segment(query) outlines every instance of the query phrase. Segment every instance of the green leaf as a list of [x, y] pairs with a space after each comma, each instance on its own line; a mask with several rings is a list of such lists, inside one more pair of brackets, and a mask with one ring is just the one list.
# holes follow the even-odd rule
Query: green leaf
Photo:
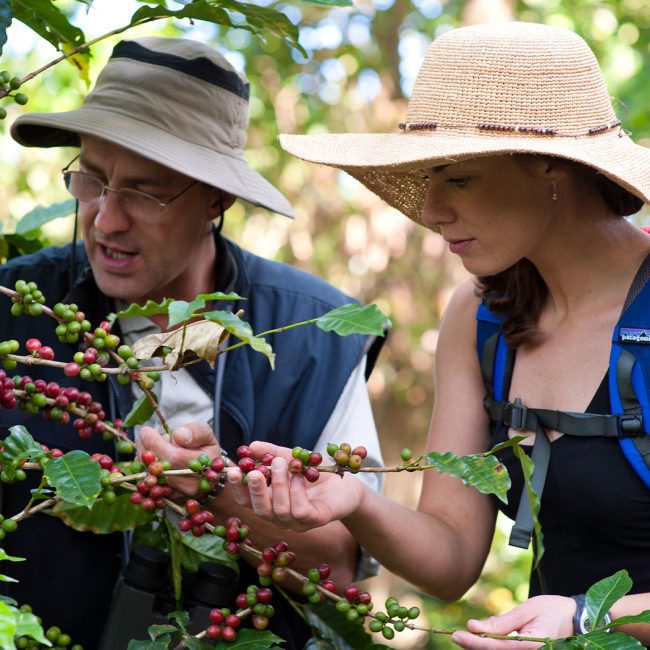
[[122, 318], [138, 316], [147, 317], [155, 315], [167, 314], [169, 306], [174, 300], [170, 298], [165, 298], [162, 302], [158, 303], [152, 300], [147, 301], [144, 306], [132, 304], [125, 310], [120, 311], [114, 314], [114, 318]]
[[19, 581], [17, 580], [4, 574], [0, 574], [0, 581], [3, 582], [10, 582], [15, 583]]
[[6, 560], [7, 561], [16, 562], [20, 562], [25, 561], [26, 558], [19, 557], [13, 556], [8, 555], [4, 549], [0, 547], [0, 561]]
[[208, 534], [197, 537], [190, 534], [181, 534], [180, 539], [183, 545], [183, 551], [182, 564], [185, 569], [191, 572], [196, 572], [200, 563], [206, 561], [216, 562], [227, 566], [239, 575], [239, 565], [237, 561], [230, 559], [223, 547], [223, 539], [215, 535]]
[[630, 615], [621, 617], [612, 621], [611, 626], [612, 627], [623, 625], [641, 623], [646, 623], [650, 624], [650, 610], [646, 610], [636, 615]]
[[74, 450], [51, 460], [44, 469], [44, 473], [50, 485], [56, 488], [58, 496], [65, 501], [74, 504], [91, 508], [101, 489], [100, 481], [101, 469], [98, 463], [90, 458], [88, 454], [80, 450]]
[[165, 635], [174, 634], [178, 631], [178, 628], [172, 625], [168, 624], [158, 624], [149, 626], [148, 631], [152, 640], [154, 640]]
[[228, 294], [221, 292], [197, 295], [191, 302], [183, 301], [174, 301], [170, 304], [168, 309], [169, 317], [168, 327], [172, 327], [176, 324], [190, 320], [199, 310], [204, 309], [208, 302], [216, 300], [226, 300], [230, 301], [241, 300], [245, 299], [233, 292]]
[[475, 488], [484, 494], [495, 494], [502, 502], [507, 503], [507, 493], [511, 485], [510, 478], [507, 471], [500, 461], [495, 456], [487, 454], [476, 454], [461, 456], [457, 456], [450, 452], [431, 452], [423, 457], [441, 473], [448, 473], [460, 479], [467, 486]]
[[16, 610], [16, 627], [15, 636], [28, 636], [47, 646], [51, 646], [50, 642], [44, 635], [42, 626], [36, 616], [30, 612], [23, 612], [19, 610]]
[[0, 454], [0, 462], [3, 470], [9, 479], [13, 479], [16, 470], [22, 463], [22, 461], [37, 461], [44, 457], [46, 453], [42, 448], [31, 436], [25, 427], [21, 425], [16, 425], [9, 428], [10, 434], [2, 442], [3, 451]]
[[358, 334], [383, 336], [392, 323], [375, 304], [363, 306], [352, 303], [335, 308], [317, 319], [315, 325], [325, 332], [333, 331], [341, 336], [347, 336], [351, 334]]
[[3, 237], [4, 243], [3, 247], [6, 247], [6, 258], [10, 259], [35, 252], [42, 249], [47, 243], [46, 239], [33, 236], [24, 236], [17, 234], [8, 234]]
[[11, 24], [13, 15], [12, 6], [12, 0], [0, 0], [0, 55], [7, 40], [7, 35], [6, 31]]
[[268, 358], [272, 368], [274, 368], [275, 356], [271, 347], [264, 338], [255, 336], [249, 323], [242, 320], [231, 311], [216, 310], [202, 314], [205, 319], [214, 322], [222, 326], [224, 329], [250, 346], [256, 351], [262, 353]]
[[579, 637], [580, 646], [576, 646], [585, 650], [635, 650], [639, 649], [643, 650], [645, 647], [639, 640], [621, 632], [609, 633], [604, 630], [595, 630]]
[[329, 6], [344, 7], [353, 6], [352, 0], [302, 0], [308, 4], [313, 4], [323, 6]]
[[[136, 401], [124, 420], [124, 426], [129, 427], [144, 424], [149, 420], [154, 413], [154, 408], [146, 394], [142, 394]], [[153, 397], [155, 402], [157, 403], [158, 399], [156, 394], [150, 391], [150, 393]]]
[[12, 650], [15, 648], [14, 639], [17, 627], [17, 616], [18, 610], [0, 601], [0, 647], [3, 650]]
[[89, 531], [96, 534], [105, 534], [132, 529], [137, 526], [146, 524], [154, 518], [155, 513], [147, 513], [139, 507], [134, 506], [129, 499], [130, 494], [119, 494], [114, 504], [109, 505], [102, 499], [97, 499], [89, 510], [87, 507], [73, 505], [66, 503], [59, 503], [53, 509], [52, 514], [60, 518], [67, 526], [79, 531]]
[[303, 611], [310, 626], [317, 629], [322, 636], [337, 650], [368, 650], [372, 648], [382, 648], [387, 646], [376, 644], [371, 636], [362, 626], [348, 621], [345, 615], [336, 610], [335, 606], [329, 602], [303, 605]]
[[184, 630], [190, 622], [190, 617], [188, 611], [173, 611], [167, 615], [167, 618], [176, 622], [181, 629]]
[[236, 642], [226, 643], [219, 641], [215, 647], [215, 650], [261, 650], [269, 648], [275, 648], [285, 643], [284, 640], [269, 631], [259, 631], [248, 628], [244, 628], [238, 631]]
[[31, 233], [37, 230], [45, 224], [56, 219], [68, 216], [74, 213], [75, 203], [73, 199], [47, 206], [48, 207], [38, 206], [23, 216], [18, 222], [15, 230], [16, 234], [23, 234]]
[[134, 640], [130, 640], [126, 650], [168, 650], [171, 638], [164, 639], [154, 641], [148, 640], [142, 641]]
[[[174, 11], [161, 6], [153, 7], [144, 6], [138, 9], [131, 18], [131, 25], [159, 17], [169, 17], [179, 19], [188, 18], [192, 20], [202, 20], [220, 25], [244, 29], [256, 34], [267, 31], [280, 37], [306, 56], [306, 53], [298, 41], [298, 29], [283, 13], [271, 8], [230, 0], [194, 0], [178, 10]], [[243, 19], [237, 19], [237, 14], [241, 15]]]
[[55, 47], [58, 51], [63, 51], [64, 44], [75, 46], [82, 45], [86, 40], [83, 31], [69, 22], [67, 16], [50, 0], [13, 0], [14, 18], [22, 22]]
[[587, 590], [586, 595], [585, 604], [589, 619], [591, 621], [594, 628], [598, 626], [604, 616], [611, 608], [613, 604], [630, 591], [633, 583], [627, 571], [623, 569], [613, 575], [601, 580], [593, 585]]

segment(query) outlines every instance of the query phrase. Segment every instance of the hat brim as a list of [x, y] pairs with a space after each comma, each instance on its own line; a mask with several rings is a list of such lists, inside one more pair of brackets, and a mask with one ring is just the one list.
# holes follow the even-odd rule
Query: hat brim
[[11, 126], [11, 135], [22, 145], [35, 147], [80, 146], [80, 135], [89, 135], [104, 139], [185, 175], [219, 188], [232, 195], [285, 216], [293, 217], [293, 211], [287, 199], [272, 185], [250, 167], [239, 150], [221, 152], [178, 138], [168, 131], [151, 124], [134, 119], [131, 115], [87, 107], [60, 113], [36, 113], [20, 116]]
[[347, 172], [388, 203], [415, 221], [420, 221], [428, 183], [422, 176], [421, 170], [477, 157], [521, 153], [539, 154], [559, 157], [585, 164], [597, 170], [644, 201], [650, 204], [650, 149], [636, 144], [628, 137], [615, 131], [599, 135], [576, 137], [503, 135], [499, 134], [473, 135], [453, 133], [419, 131], [394, 134], [356, 134], [280, 135], [280, 143], [284, 149], [299, 158], [312, 162], [338, 168]]

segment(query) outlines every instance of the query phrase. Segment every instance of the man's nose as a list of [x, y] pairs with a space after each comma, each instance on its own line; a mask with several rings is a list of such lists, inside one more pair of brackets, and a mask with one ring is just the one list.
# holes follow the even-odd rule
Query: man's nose
[[96, 201], [96, 213], [94, 219], [94, 227], [100, 232], [108, 234], [127, 230], [130, 224], [129, 218], [122, 208], [120, 203], [118, 191], [106, 186], [102, 194]]

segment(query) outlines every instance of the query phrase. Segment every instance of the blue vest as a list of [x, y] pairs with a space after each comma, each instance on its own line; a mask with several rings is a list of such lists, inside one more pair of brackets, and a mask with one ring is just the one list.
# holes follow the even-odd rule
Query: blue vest
[[[266, 337], [276, 355], [276, 370], [272, 370], [266, 357], [246, 346], [228, 353], [223, 381], [222, 410], [237, 426], [242, 441], [262, 440], [283, 446], [313, 448], [330, 416], [350, 375], [371, 345], [380, 346], [382, 341], [359, 335], [344, 337], [324, 332], [312, 324]], [[248, 299], [234, 304], [234, 309], [244, 309], [243, 317], [256, 333], [317, 317], [338, 306], [352, 302], [350, 298], [319, 278], [284, 264], [264, 259], [242, 249], [222, 237], [217, 244], [234, 261], [234, 276], [227, 288]], [[0, 285], [12, 288], [18, 279], [37, 282], [51, 307], [57, 302], [76, 302], [95, 326], [113, 309], [111, 302], [96, 286], [81, 242], [76, 247], [75, 284], [69, 292], [69, 276], [72, 247], [48, 248], [33, 254], [11, 260], [0, 269]], [[33, 435], [46, 444], [66, 449], [79, 448], [91, 452], [111, 453], [111, 447], [99, 439], [82, 440], [71, 426], [66, 427], [14, 409], [0, 411], [0, 428], [23, 423]], [[30, 316], [12, 317], [9, 313], [10, 299], [0, 295], [0, 340], [15, 338], [23, 344], [28, 337], [35, 337], [53, 348], [57, 360], [70, 360], [77, 347], [60, 343], [54, 333], [54, 322], [46, 316], [35, 318]], [[36, 366], [31, 368], [17, 368], [15, 372], [79, 387], [89, 392], [115, 417], [123, 417], [132, 405], [131, 390], [114, 382], [92, 383], [64, 378], [56, 369]], [[214, 389], [214, 371], [205, 362], [191, 367], [193, 375], [209, 395]], [[222, 289], [216, 277], [215, 289]]]

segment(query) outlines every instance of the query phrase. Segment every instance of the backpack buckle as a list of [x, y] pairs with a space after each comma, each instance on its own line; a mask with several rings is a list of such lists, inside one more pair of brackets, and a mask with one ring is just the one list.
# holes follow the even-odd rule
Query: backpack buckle
[[515, 430], [524, 430], [526, 426], [528, 408], [523, 405], [520, 398], [515, 398], [514, 402], [508, 405], [508, 409], [510, 414], [510, 418], [509, 427]]
[[637, 437], [643, 433], [643, 422], [642, 417], [639, 413], [634, 415], [623, 415], [618, 417], [618, 433], [620, 438]]

